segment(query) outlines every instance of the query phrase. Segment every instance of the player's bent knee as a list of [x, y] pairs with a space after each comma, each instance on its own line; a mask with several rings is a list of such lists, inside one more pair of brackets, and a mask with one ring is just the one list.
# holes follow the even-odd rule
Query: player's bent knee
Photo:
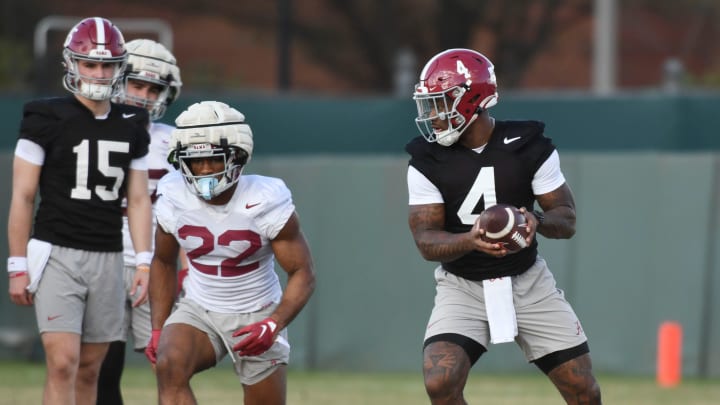
[[426, 392], [430, 398], [434, 399], [445, 398], [452, 398], [462, 394], [463, 389], [463, 385], [454, 380], [444, 378], [439, 375], [426, 375], [424, 380]]
[[179, 357], [175, 357], [171, 354], [167, 353], [163, 353], [162, 355], [158, 355], [156, 363], [156, 373], [158, 381], [170, 382], [171, 381], [182, 381], [189, 380], [192, 375], [192, 367], [180, 364], [183, 359]]
[[424, 354], [424, 381], [427, 394], [431, 399], [440, 399], [461, 398], [470, 368], [485, 350], [483, 346], [463, 336], [455, 334], [443, 334], [429, 338], [425, 341]]
[[588, 392], [589, 402], [591, 404], [600, 404], [602, 403], [601, 396], [601, 390], [599, 385], [595, 379], [589, 388]]
[[55, 381], [70, 381], [75, 378], [79, 364], [80, 363], [71, 359], [65, 358], [61, 361], [56, 360], [48, 363], [47, 372], [48, 378]]
[[465, 367], [460, 367], [444, 368], [439, 366], [433, 367], [427, 367], [427, 364], [424, 370], [424, 383], [426, 391], [429, 397], [434, 399], [447, 398], [453, 398], [462, 395], [467, 375], [464, 371]]

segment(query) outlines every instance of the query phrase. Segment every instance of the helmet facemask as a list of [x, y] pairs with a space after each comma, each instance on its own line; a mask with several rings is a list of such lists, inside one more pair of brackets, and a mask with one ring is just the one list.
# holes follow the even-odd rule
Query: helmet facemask
[[[118, 84], [122, 76], [125, 66], [126, 61], [124, 57], [119, 60], [116, 58], [110, 58], [106, 60], [85, 57], [75, 54], [67, 49], [63, 51], [64, 64], [66, 71], [63, 80], [63, 85], [65, 89], [73, 93], [92, 100], [107, 100], [113, 97], [119, 90]], [[103, 79], [80, 75], [79, 60], [85, 60], [100, 64], [110, 62], [114, 63], [114, 68], [112, 77]]]
[[[475, 119], [477, 115], [473, 115], [468, 121], [456, 108], [467, 90], [461, 87], [453, 87], [443, 92], [437, 93], [423, 93], [420, 86], [417, 86], [413, 98], [416, 102], [418, 111], [418, 116], [415, 120], [416, 125], [421, 133], [428, 142], [436, 142], [444, 146], [449, 146], [456, 142], [465, 130]], [[435, 130], [432, 125], [434, 120], [446, 120], [448, 125], [447, 129], [441, 130]]]
[[[181, 170], [189, 188], [196, 194], [205, 200], [210, 200], [224, 192], [238, 182], [242, 171], [248, 159], [248, 152], [234, 146], [228, 146], [227, 140], [223, 138], [223, 145], [214, 145], [207, 143], [193, 144], [183, 148], [179, 143], [175, 153], [176, 159], [175, 163]], [[192, 171], [191, 159], [218, 159], [222, 157], [224, 170], [216, 173], [197, 175]]]
[[[126, 74], [126, 75], [114, 100], [119, 103], [134, 105], [145, 109], [149, 112], [150, 120], [156, 121], [163, 117], [167, 109], [169, 96], [171, 89], [169, 85], [166, 81], [158, 80], [149, 80], [137, 74]], [[157, 86], [161, 89], [156, 100], [130, 94], [127, 90], [130, 85], [131, 80], [147, 82]]]

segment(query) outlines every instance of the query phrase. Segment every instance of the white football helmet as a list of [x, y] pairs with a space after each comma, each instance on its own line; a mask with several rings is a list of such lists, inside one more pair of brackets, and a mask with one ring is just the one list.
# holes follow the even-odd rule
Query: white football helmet
[[[175, 147], [170, 153], [168, 159], [176, 168], [181, 169], [190, 190], [205, 200], [210, 200], [238, 182], [243, 168], [250, 159], [253, 149], [253, 137], [251, 129], [242, 113], [224, 103], [215, 101], [204, 101], [190, 106], [175, 119], [176, 128], [172, 133], [171, 144]], [[195, 175], [190, 168], [189, 159], [214, 157], [222, 156], [224, 160], [224, 171], [209, 175]]]
[[[82, 20], [72, 28], [65, 39], [63, 53], [65, 73], [63, 77], [63, 85], [68, 91], [92, 100], [109, 100], [117, 90], [119, 82], [124, 70], [127, 59], [127, 55], [124, 38], [120, 30], [107, 19], [99, 17], [90, 17]], [[113, 77], [106, 79], [99, 79], [80, 75], [78, 63], [79, 60], [85, 60], [97, 63], [115, 63]]]
[[[149, 112], [151, 120], [155, 121], [161, 119], [167, 108], [179, 95], [182, 84], [175, 56], [163, 45], [150, 39], [135, 39], [126, 44], [128, 59], [122, 84], [118, 93], [113, 101], [120, 103], [125, 103], [146, 108]], [[131, 95], [127, 91], [129, 79], [148, 82], [160, 86], [161, 90], [157, 100], [151, 100]]]

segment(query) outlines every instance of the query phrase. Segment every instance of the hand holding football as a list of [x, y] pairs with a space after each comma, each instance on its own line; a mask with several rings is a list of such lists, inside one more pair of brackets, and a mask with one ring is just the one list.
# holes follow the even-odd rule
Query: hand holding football
[[491, 243], [503, 243], [505, 247], [509, 252], [514, 253], [528, 246], [525, 238], [528, 236], [526, 219], [523, 213], [516, 207], [506, 204], [497, 204], [484, 210], [477, 219], [479, 227], [486, 231], [482, 238], [485, 241]]

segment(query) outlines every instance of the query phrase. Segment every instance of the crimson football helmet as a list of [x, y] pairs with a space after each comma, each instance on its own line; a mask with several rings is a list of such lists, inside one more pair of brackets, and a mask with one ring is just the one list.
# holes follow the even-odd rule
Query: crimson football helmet
[[[180, 71], [176, 63], [176, 58], [166, 47], [159, 43], [149, 39], [137, 39], [128, 42], [126, 46], [128, 57], [123, 82], [116, 96], [113, 100], [119, 103], [127, 103], [145, 108], [149, 111], [150, 119], [154, 121], [161, 119], [167, 108], [179, 95], [182, 84], [180, 76]], [[128, 90], [128, 80], [136, 80], [150, 83], [157, 86], [161, 89], [156, 101], [132, 95]]]
[[[431, 58], [424, 67], [420, 75], [420, 80], [412, 97], [417, 103], [418, 115], [415, 121], [421, 133], [428, 142], [437, 142], [444, 146], [449, 146], [456, 142], [461, 135], [483, 110], [496, 105], [498, 97], [496, 78], [492, 62], [479, 52], [467, 49], [449, 49], [438, 54]], [[448, 128], [442, 131], [433, 129], [432, 122], [438, 119], [448, 121]]]
[[[181, 171], [191, 192], [206, 200], [210, 200], [235, 184], [239, 181], [242, 170], [249, 160], [253, 150], [253, 137], [252, 132], [242, 113], [224, 103], [215, 101], [204, 101], [192, 105], [178, 116], [175, 122], [176, 126], [172, 133], [171, 143], [175, 148], [169, 153], [168, 161]], [[191, 171], [189, 159], [205, 159], [222, 157], [224, 162], [224, 171], [207, 175], [197, 175]]]
[[[120, 30], [107, 19], [99, 17], [84, 18], [71, 29], [65, 40], [63, 54], [65, 73], [63, 80], [63, 85], [68, 91], [92, 100], [106, 100], [111, 98], [116, 91], [124, 70], [127, 59], [127, 55], [124, 38]], [[114, 63], [114, 72], [111, 78], [100, 79], [81, 75], [79, 71], [78, 60], [90, 61], [102, 64], [109, 63]]]

